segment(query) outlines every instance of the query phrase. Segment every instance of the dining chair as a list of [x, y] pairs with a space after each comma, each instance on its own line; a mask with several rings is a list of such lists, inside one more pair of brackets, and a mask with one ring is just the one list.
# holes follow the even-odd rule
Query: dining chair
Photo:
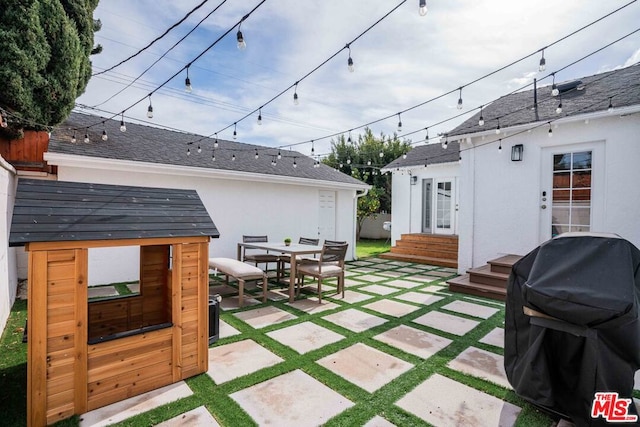
[[[290, 265], [291, 259], [291, 254], [280, 254], [279, 259], [278, 268], [280, 277], [284, 277], [285, 264], [289, 263]], [[319, 244], [319, 239], [300, 237], [298, 243], [299, 244], [309, 245], [316, 246]], [[296, 259], [299, 260], [305, 258], [307, 258], [300, 255]]]
[[296, 292], [298, 296], [305, 276], [313, 277], [317, 279], [317, 290], [319, 303], [321, 303], [322, 293], [322, 281], [327, 278], [338, 277], [338, 284], [337, 293], [341, 292], [344, 299], [344, 276], [345, 266], [344, 262], [348, 245], [347, 243], [339, 245], [326, 244], [325, 242], [323, 249], [318, 259], [314, 260], [308, 259], [302, 260], [297, 267], [296, 272], [297, 277], [296, 284]]
[[[276, 270], [277, 280], [279, 280], [279, 273], [278, 268], [279, 255], [271, 254], [262, 250], [243, 247], [242, 256], [242, 261], [247, 262], [253, 262], [256, 267], [260, 264], [265, 263], [265, 272], [268, 272], [269, 263], [276, 263]], [[263, 243], [268, 242], [268, 236], [264, 235], [255, 236], [247, 235], [243, 235], [243, 243]]]

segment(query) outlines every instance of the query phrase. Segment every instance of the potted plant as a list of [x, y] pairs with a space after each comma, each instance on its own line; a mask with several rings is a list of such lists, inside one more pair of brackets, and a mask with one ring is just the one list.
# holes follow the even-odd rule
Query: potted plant
[[291, 242], [291, 238], [288, 237], [284, 239], [285, 246], [290, 246]]

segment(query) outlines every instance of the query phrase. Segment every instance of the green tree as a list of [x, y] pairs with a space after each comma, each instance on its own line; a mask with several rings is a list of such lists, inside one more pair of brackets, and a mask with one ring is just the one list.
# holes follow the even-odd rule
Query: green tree
[[93, 12], [99, 0], [4, 0], [0, 9], [0, 81], [2, 85], [0, 92], [0, 108], [7, 111], [8, 127], [1, 130], [10, 138], [20, 137], [23, 129], [34, 129], [38, 130], [61, 123], [68, 117], [78, 96], [83, 93], [91, 75], [91, 64], [89, 58], [94, 48], [94, 31], [100, 28], [99, 21], [93, 21]]
[[370, 129], [366, 128], [363, 134], [351, 141], [343, 136], [331, 141], [332, 152], [322, 161], [328, 165], [365, 182], [373, 187], [366, 196], [360, 198], [358, 204], [358, 235], [363, 222], [366, 217], [382, 212], [391, 212], [391, 174], [380, 174], [381, 168], [411, 150], [411, 140], [400, 140], [397, 135], [386, 136], [382, 133], [377, 138]]

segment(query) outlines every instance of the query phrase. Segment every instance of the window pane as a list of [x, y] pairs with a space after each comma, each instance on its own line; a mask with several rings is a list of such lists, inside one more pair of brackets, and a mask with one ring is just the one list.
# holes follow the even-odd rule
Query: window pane
[[570, 188], [570, 183], [571, 173], [569, 172], [561, 172], [557, 173], [553, 173], [553, 188]]
[[571, 228], [569, 225], [552, 224], [552, 237], [554, 237], [565, 232], [569, 232]]
[[570, 190], [553, 190], [553, 201], [554, 203], [563, 202], [568, 202], [570, 199]]
[[553, 155], [554, 166], [553, 170], [556, 171], [569, 170], [571, 166], [571, 153], [568, 153], [564, 154]]
[[577, 208], [573, 208], [571, 217], [572, 221], [572, 225], [584, 225], [589, 226], [590, 222], [590, 214], [591, 210], [588, 206], [587, 207]]
[[552, 223], [557, 224], [570, 224], [570, 209], [567, 207], [558, 207], [554, 206], [552, 209]]
[[575, 189], [573, 190], [572, 191], [572, 200], [575, 202], [588, 202], [585, 204], [589, 205], [591, 203], [589, 203], [591, 199], [591, 189]]
[[589, 150], [589, 152], [585, 152], [573, 153], [573, 169], [590, 169], [592, 161], [592, 154]]
[[573, 172], [572, 181], [573, 187], [578, 188], [591, 187], [591, 171], [590, 170], [584, 171]]

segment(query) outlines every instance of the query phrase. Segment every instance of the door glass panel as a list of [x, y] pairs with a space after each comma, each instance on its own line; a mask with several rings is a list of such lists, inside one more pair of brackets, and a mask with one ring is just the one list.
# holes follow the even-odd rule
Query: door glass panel
[[439, 182], [437, 185], [436, 210], [436, 227], [442, 229], [451, 229], [451, 193], [452, 183], [448, 181], [446, 182]]
[[431, 233], [432, 231], [431, 219], [432, 213], [432, 179], [424, 179], [423, 182], [423, 222], [422, 233]]
[[553, 184], [551, 218], [552, 236], [571, 231], [590, 231], [591, 215], [592, 151], [557, 154], [553, 156]]

